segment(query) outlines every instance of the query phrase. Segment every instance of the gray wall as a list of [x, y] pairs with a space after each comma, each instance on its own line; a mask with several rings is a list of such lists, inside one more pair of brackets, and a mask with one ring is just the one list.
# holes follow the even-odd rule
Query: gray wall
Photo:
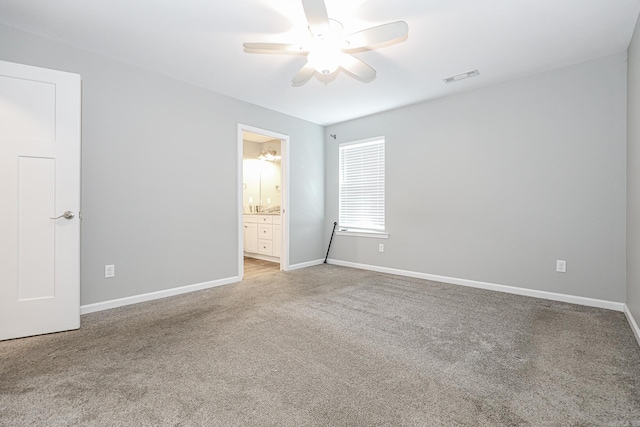
[[640, 20], [635, 29], [634, 35], [628, 50], [628, 89], [627, 100], [628, 104], [627, 119], [627, 136], [628, 140], [627, 151], [627, 276], [626, 303], [636, 322], [640, 321]]
[[[0, 25], [0, 59], [81, 74], [83, 83], [82, 176], [82, 270], [81, 303], [87, 304], [230, 277], [237, 275], [238, 238], [237, 203], [237, 124], [241, 123], [289, 135], [291, 156], [290, 263], [295, 264], [322, 258], [324, 249], [324, 159], [323, 127], [233, 99], [100, 56]], [[116, 264], [116, 278], [103, 279], [105, 264]]]
[[[625, 228], [626, 74], [625, 53], [599, 60], [528, 77], [327, 127], [326, 132], [326, 229], [338, 217], [338, 143], [382, 135], [386, 137], [386, 209], [388, 240], [341, 236], [335, 237], [330, 258], [352, 262], [620, 302], [625, 301]], [[555, 273], [556, 259], [567, 260], [567, 273]], [[378, 253], [378, 243], [385, 243], [385, 253]]]

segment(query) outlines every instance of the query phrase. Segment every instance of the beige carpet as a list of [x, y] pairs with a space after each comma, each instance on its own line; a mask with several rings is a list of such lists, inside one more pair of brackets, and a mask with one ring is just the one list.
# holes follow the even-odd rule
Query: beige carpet
[[536, 425], [576, 425], [611, 426], [640, 425], [640, 350], [622, 313], [327, 265], [284, 273], [275, 273], [228, 286], [83, 316], [81, 330], [0, 343], [0, 424], [8, 426], [37, 425], [130, 426], [219, 426], [394, 425], [421, 426]]

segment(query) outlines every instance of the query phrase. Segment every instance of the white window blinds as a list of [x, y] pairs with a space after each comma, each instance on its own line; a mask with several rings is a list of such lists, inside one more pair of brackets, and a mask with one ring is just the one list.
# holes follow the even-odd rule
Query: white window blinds
[[339, 151], [339, 227], [343, 229], [385, 231], [385, 138], [375, 138], [377, 139], [340, 144]]

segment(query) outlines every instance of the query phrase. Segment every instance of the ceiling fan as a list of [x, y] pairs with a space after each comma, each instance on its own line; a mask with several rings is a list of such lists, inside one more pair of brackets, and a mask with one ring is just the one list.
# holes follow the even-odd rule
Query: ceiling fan
[[303, 8], [307, 19], [310, 35], [310, 39], [300, 44], [268, 43], [243, 43], [244, 48], [249, 52], [303, 54], [307, 55], [307, 62], [292, 79], [292, 86], [300, 86], [304, 84], [317, 72], [323, 75], [329, 75], [341, 68], [362, 81], [370, 81], [375, 78], [376, 72], [372, 67], [351, 55], [358, 51], [373, 49], [381, 45], [405, 38], [408, 34], [408, 24], [402, 20], [373, 27], [344, 36], [342, 24], [335, 20], [329, 19], [324, 0], [302, 0]]

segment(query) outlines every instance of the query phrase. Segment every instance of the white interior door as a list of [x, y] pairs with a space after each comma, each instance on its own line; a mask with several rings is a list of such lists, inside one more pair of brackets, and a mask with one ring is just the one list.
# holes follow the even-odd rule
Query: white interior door
[[[0, 340], [74, 329], [80, 327], [80, 218], [80, 116], [81, 88], [79, 75], [0, 61]], [[53, 220], [67, 211], [68, 215]]]

